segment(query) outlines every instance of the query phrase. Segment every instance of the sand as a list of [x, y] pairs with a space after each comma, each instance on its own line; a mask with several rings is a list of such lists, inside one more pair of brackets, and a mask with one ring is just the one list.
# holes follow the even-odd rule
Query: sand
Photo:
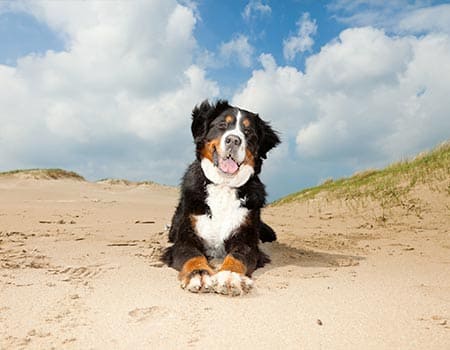
[[254, 273], [254, 288], [249, 294], [239, 297], [229, 297], [216, 294], [193, 294], [179, 288], [176, 271], [160, 264], [157, 257], [167, 244], [167, 230], [178, 196], [177, 189], [155, 185], [137, 185], [121, 183], [93, 183], [71, 180], [40, 180], [0, 177], [0, 349], [183, 349], [187, 348], [242, 349], [450, 349], [450, 202], [448, 194], [423, 189], [421, 208], [385, 212], [375, 203], [357, 203], [320, 200], [265, 208], [263, 218], [278, 231], [279, 241], [262, 245], [272, 258], [272, 263]]

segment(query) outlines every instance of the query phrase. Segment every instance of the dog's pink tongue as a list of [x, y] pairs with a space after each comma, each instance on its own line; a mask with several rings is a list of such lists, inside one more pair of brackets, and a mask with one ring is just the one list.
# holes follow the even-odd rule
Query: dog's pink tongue
[[219, 160], [219, 166], [222, 171], [226, 173], [231, 174], [235, 173], [238, 169], [238, 167], [237, 163], [230, 158], [226, 159], [223, 159]]

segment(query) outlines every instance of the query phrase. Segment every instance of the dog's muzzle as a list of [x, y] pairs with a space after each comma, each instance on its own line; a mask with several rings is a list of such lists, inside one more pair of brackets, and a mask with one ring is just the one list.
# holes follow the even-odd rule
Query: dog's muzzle
[[224, 173], [230, 175], [234, 175], [238, 171], [241, 164], [237, 160], [237, 155], [239, 148], [242, 144], [242, 140], [238, 136], [234, 135], [228, 135], [224, 141], [225, 143], [224, 152], [221, 156], [218, 152], [216, 148], [214, 151], [213, 157], [214, 159], [214, 165], [220, 169]]

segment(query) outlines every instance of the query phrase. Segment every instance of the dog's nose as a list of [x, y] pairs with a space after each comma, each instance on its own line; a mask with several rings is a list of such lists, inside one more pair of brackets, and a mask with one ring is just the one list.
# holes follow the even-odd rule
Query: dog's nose
[[225, 140], [226, 145], [233, 146], [240, 146], [242, 142], [241, 138], [235, 135], [228, 135]]

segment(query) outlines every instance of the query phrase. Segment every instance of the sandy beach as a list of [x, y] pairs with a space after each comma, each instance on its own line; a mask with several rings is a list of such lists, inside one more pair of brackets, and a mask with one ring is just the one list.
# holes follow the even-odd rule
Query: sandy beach
[[178, 196], [178, 189], [152, 184], [141, 185], [107, 181], [96, 183], [66, 179], [56, 180], [34, 179], [13, 176], [0, 178], [0, 349], [183, 349], [187, 348], [234, 349], [444, 349], [450, 347], [450, 202], [448, 193], [417, 187], [422, 203], [412, 203], [411, 209], [399, 208], [386, 212], [375, 203], [316, 200], [267, 207], [263, 213], [264, 220], [278, 232], [278, 241], [261, 245], [272, 258], [272, 263], [254, 273], [254, 288], [249, 294], [235, 298], [214, 294], [194, 294], [180, 289], [176, 271], [161, 264], [158, 259], [162, 249], [167, 246], [167, 230]]

